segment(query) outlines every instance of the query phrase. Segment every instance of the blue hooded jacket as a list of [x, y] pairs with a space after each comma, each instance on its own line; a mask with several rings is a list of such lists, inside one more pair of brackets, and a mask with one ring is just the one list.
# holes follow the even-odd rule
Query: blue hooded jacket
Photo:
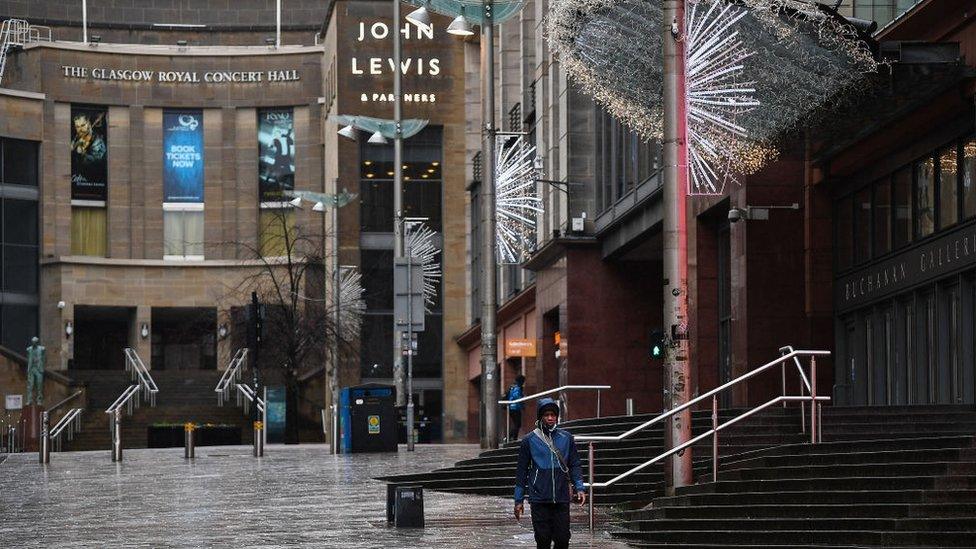
[[[570, 482], [577, 492], [584, 492], [584, 487], [578, 453], [573, 435], [563, 429], [555, 428], [550, 433], [553, 447], [561, 454], [567, 470], [563, 471], [560, 463], [547, 444], [534, 429], [521, 440], [518, 457], [514, 498], [516, 504], [522, 503], [527, 496], [530, 503], [570, 503]], [[558, 415], [558, 403], [548, 397], [538, 400], [537, 418], [541, 419], [542, 413], [546, 408], [555, 408]]]

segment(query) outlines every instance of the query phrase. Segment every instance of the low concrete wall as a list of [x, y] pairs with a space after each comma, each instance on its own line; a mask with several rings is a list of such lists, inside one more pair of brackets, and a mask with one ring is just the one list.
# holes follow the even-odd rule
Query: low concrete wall
[[[64, 399], [80, 390], [82, 394], [57, 411], [51, 419], [52, 423], [57, 421], [63, 413], [71, 408], [87, 406], [87, 396], [84, 385], [76, 382], [59, 372], [47, 370], [45, 374], [44, 387], [44, 406], [48, 408], [59, 403]], [[8, 348], [0, 346], [0, 399], [0, 407], [5, 401], [6, 395], [17, 394], [23, 395], [26, 403], [26, 357], [13, 351]], [[16, 423], [20, 421], [20, 411], [11, 411], [7, 413], [4, 409], [0, 409], [0, 423], [5, 431], [8, 423]]]

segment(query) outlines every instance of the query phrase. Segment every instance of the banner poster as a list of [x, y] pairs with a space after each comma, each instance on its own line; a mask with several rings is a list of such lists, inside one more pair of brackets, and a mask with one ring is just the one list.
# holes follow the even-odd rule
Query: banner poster
[[259, 143], [259, 195], [262, 202], [283, 200], [282, 191], [294, 190], [295, 159], [294, 146], [294, 125], [293, 112], [291, 108], [263, 110], [259, 111], [258, 139]]
[[204, 203], [204, 164], [203, 123], [202, 110], [186, 110], [174, 111], [166, 110], [163, 116], [163, 167], [164, 202], [193, 203]]
[[72, 106], [71, 115], [71, 187], [72, 199], [105, 201], [107, 197], [107, 112], [106, 108]]

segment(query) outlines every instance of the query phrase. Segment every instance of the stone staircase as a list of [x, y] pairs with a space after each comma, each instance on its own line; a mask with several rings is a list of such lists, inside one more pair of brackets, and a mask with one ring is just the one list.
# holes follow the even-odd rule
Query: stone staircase
[[614, 535], [637, 547], [821, 547], [976, 547], [976, 410], [971, 406], [926, 406], [922, 407], [824, 408], [822, 444], [789, 444], [722, 457], [718, 481], [712, 483], [710, 475], [696, 485], [678, 489], [673, 497], [659, 497], [642, 510], [617, 512], [611, 530]]
[[[712, 482], [710, 438], [695, 448], [694, 465], [698, 485], [678, 489], [673, 497], [664, 497], [662, 466], [654, 466], [594, 495], [597, 505], [609, 507], [611, 535], [638, 547], [722, 547], [745, 548], [776, 547], [976, 547], [976, 409], [972, 406], [823, 408], [822, 443], [813, 446], [800, 430], [799, 408], [768, 410], [721, 432], [718, 482]], [[517, 446], [510, 444], [447, 468], [426, 473], [379, 478], [393, 484], [420, 484], [430, 490], [512, 497]], [[663, 431], [658, 427], [626, 441], [595, 444], [595, 476], [599, 483], [662, 453]], [[653, 416], [633, 416], [573, 421], [562, 425], [575, 434], [617, 434]], [[693, 413], [693, 432], [697, 434], [711, 427], [710, 413]], [[585, 477], [587, 468], [586, 444], [579, 444]], [[742, 410], [721, 411], [722, 420], [740, 414]]]
[[[148, 427], [156, 423], [183, 423], [190, 421], [197, 423], [228, 424], [241, 427], [242, 444], [250, 444], [253, 438], [249, 419], [239, 407], [235, 406], [236, 399], [232, 399], [222, 407], [217, 405], [216, 394], [213, 390], [222, 372], [210, 370], [181, 370], [173, 371], [153, 370], [151, 374], [159, 389], [155, 407], [150, 407], [148, 402], [142, 402], [130, 417], [123, 412], [123, 447], [128, 448], [145, 448], [148, 444]], [[87, 385], [88, 407], [82, 416], [82, 428], [72, 441], [64, 440], [62, 450], [110, 450], [111, 444], [108, 416], [105, 411], [131, 382], [128, 373], [120, 370], [76, 370], [71, 372], [71, 377]]]

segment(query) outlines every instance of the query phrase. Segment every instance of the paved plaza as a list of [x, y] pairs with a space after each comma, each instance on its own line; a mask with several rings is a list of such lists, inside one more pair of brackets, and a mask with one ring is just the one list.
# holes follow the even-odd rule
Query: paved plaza
[[[196, 460], [184, 460], [182, 448], [126, 450], [122, 464], [111, 463], [109, 451], [54, 453], [49, 466], [38, 465], [36, 453], [0, 455], [0, 546], [9, 547], [321, 547], [377, 548], [382, 547], [534, 547], [529, 516], [518, 523], [511, 518], [511, 500], [425, 491], [426, 528], [422, 530], [393, 529], [385, 525], [386, 484], [370, 479], [375, 476], [426, 471], [478, 455], [477, 445], [419, 445], [415, 453], [380, 454], [330, 455], [325, 445], [269, 446], [263, 459], [252, 458], [250, 447], [198, 447]], [[584, 509], [575, 508], [572, 547], [612, 548], [625, 547], [602, 533], [592, 536], [586, 530]]]

